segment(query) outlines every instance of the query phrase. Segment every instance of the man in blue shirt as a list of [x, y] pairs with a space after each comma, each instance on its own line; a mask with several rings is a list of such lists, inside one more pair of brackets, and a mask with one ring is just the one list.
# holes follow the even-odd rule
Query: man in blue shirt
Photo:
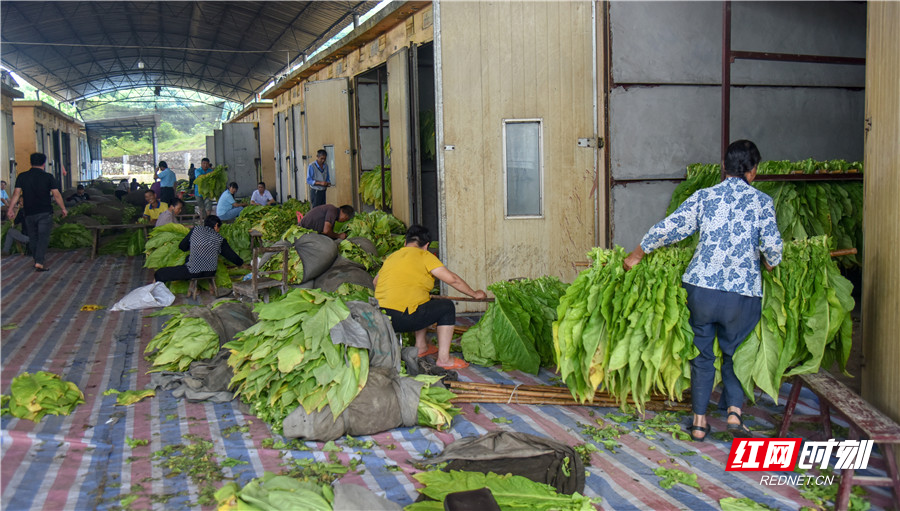
[[328, 165], [326, 164], [327, 152], [323, 149], [317, 150], [317, 157], [315, 161], [308, 166], [307, 177], [306, 181], [310, 188], [310, 200], [312, 208], [322, 205], [326, 203], [326, 191], [327, 187], [331, 186]]
[[176, 177], [175, 172], [168, 168], [167, 162], [163, 161], [160, 161], [157, 169], [157, 173], [154, 178], [159, 178], [160, 182], [160, 200], [170, 205], [175, 196], [175, 189]]
[[223, 222], [236, 218], [247, 204], [236, 202], [234, 196], [238, 189], [238, 185], [236, 182], [232, 182], [219, 198], [216, 209], [216, 214]]
[[[207, 212], [211, 207], [211, 200], [207, 198], [203, 198], [199, 192], [198, 187], [195, 183], [194, 188], [194, 194], [197, 201], [197, 205], [201, 219], [205, 219]], [[203, 158], [199, 168], [195, 168], [195, 180], [204, 174], [211, 172], [211, 163], [209, 158]]]

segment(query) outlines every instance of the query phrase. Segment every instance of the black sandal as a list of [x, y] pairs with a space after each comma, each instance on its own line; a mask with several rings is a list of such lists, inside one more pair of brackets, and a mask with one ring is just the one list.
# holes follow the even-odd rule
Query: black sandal
[[[692, 440], [698, 442], [703, 442], [709, 435], [712, 427], [708, 424], [704, 427], [693, 425], [688, 428]], [[705, 433], [703, 437], [697, 437], [692, 433], [695, 431], [700, 431]]]
[[743, 422], [742, 416], [735, 411], [728, 412], [728, 417], [732, 416], [736, 416], [739, 420], [739, 424], [734, 424], [728, 423], [727, 427], [727, 431], [732, 434], [733, 437], [742, 438], [752, 438], [753, 436], [752, 432], [749, 429]]

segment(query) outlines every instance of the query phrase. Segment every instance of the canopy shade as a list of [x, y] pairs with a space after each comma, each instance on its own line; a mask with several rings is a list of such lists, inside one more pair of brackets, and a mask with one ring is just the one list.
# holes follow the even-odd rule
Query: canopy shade
[[170, 87], [194, 90], [240, 103], [247, 103], [270, 81], [304, 54], [308, 54], [378, 3], [374, 1], [206, 1], [182, 2], [160, 1], [127, 2], [111, 1], [5, 1], [1, 3], [2, 64], [29, 80], [43, 91], [62, 101], [70, 102], [111, 91], [139, 87]]

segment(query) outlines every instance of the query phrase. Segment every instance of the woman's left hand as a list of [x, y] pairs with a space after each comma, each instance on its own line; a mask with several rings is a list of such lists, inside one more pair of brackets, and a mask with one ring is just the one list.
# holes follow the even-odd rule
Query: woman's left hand
[[631, 269], [638, 264], [639, 264], [645, 254], [639, 244], [624, 260], [623, 263], [624, 269], [627, 271]]

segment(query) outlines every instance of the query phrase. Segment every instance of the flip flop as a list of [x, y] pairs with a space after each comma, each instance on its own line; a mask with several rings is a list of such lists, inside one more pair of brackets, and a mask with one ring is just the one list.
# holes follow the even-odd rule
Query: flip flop
[[49, 271], [49, 268], [45, 267], [39, 267], [35, 266], [34, 268], [36, 272], [44, 272]]
[[456, 370], [463, 369], [469, 366], [468, 362], [461, 359], [455, 357], [451, 357], [452, 361], [450, 365], [445, 365], [435, 364], [440, 367], [447, 370]]
[[752, 438], [753, 436], [752, 432], [749, 429], [743, 422], [742, 415], [732, 411], [728, 413], [728, 417], [733, 415], [737, 417], [740, 422], [737, 424], [727, 424], [727, 431], [732, 434], [733, 437], [742, 438]]
[[[711, 427], [708, 423], [706, 427], [702, 427], [694, 425], [690, 426], [688, 430], [692, 440], [698, 442], [703, 442], [710, 435]], [[695, 431], [703, 432], [705, 433], [703, 437], [697, 437], [692, 433]]]
[[438, 348], [437, 346], [433, 344], [429, 344], [427, 349], [422, 353], [418, 354], [419, 359], [420, 358], [436, 354], [438, 352]]

